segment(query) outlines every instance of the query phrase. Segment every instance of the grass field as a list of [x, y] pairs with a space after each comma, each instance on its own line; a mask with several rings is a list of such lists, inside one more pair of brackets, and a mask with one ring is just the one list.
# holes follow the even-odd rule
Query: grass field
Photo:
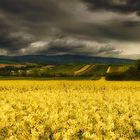
[[54, 67], [54, 68], [47, 71], [49, 73], [47, 74], [54, 75], [59, 75], [57, 76], [62, 75], [68, 75], [66, 76], [70, 75], [70, 76], [74, 75], [74, 72], [82, 68], [84, 66], [82, 65], [78, 64], [80, 65], [58, 65]]
[[5, 80], [1, 80], [0, 83], [0, 140], [58, 140], [139, 140], [140, 136], [140, 82], [109, 82], [104, 80], [94, 81], [63, 81], [57, 80], [53, 81], [38, 81], [16, 80], [12, 81]]
[[82, 75], [88, 76], [97, 77], [101, 78], [99, 77], [105, 76], [106, 72], [108, 68], [108, 65], [95, 65], [90, 69], [88, 69], [90, 70], [85, 73]]
[[107, 73], [122, 73], [127, 71], [130, 67], [129, 65], [116, 66], [114, 65], [115, 66], [110, 66], [107, 71]]
[[62, 76], [66, 77], [70, 77], [71, 75], [71, 78], [74, 74], [76, 70], [77, 71], [83, 67], [84, 67], [84, 64], [76, 64], [78, 65], [73, 64], [70, 64], [66, 65], [53, 65], [55, 66], [51, 68], [45, 67], [44, 66], [40, 68], [33, 68], [28, 70], [31, 71], [31, 77], [34, 70], [35, 71], [37, 72], [35, 73], [39, 73], [47, 77], [64, 77]]

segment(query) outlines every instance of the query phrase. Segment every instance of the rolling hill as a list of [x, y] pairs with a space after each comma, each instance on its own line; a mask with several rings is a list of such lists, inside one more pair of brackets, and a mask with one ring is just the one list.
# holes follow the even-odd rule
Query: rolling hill
[[75, 55], [58, 55], [54, 56], [40, 55], [27, 55], [23, 56], [0, 56], [0, 63], [21, 63], [19, 64], [28, 63], [45, 64], [132, 64], [136, 61], [135, 60], [125, 59], [114, 58], [98, 57], [85, 56]]

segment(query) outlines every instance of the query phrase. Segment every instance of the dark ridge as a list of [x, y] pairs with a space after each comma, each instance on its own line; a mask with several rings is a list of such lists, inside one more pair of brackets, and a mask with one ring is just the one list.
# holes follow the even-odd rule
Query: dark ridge
[[103, 57], [89, 56], [73, 55], [58, 55], [54, 56], [40, 55], [26, 55], [22, 56], [0, 56], [0, 63], [28, 63], [45, 64], [79, 64], [77, 63], [84, 64], [88, 64], [92, 63], [99, 64], [131, 64], [135, 63], [135, 60], [127, 59], [111, 58], [107, 57], [109, 58]]

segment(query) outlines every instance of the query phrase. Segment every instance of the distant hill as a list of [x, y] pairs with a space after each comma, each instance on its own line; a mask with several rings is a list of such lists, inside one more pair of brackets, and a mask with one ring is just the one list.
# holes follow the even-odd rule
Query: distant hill
[[45, 64], [77, 64], [75, 63], [86, 64], [92, 63], [101, 64], [132, 64], [136, 61], [135, 60], [125, 59], [114, 58], [98, 57], [85, 56], [75, 55], [58, 55], [54, 56], [38, 55], [25, 55], [23, 56], [0, 56], [0, 63], [28, 63]]

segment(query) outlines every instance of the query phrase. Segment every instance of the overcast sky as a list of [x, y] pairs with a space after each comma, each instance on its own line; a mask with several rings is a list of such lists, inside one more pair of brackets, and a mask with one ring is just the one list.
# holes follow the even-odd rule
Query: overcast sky
[[32, 54], [55, 55], [70, 54], [95, 56], [117, 57], [121, 57], [137, 59], [140, 58], [140, 0], [0, 0], [0, 55], [28, 55]]

